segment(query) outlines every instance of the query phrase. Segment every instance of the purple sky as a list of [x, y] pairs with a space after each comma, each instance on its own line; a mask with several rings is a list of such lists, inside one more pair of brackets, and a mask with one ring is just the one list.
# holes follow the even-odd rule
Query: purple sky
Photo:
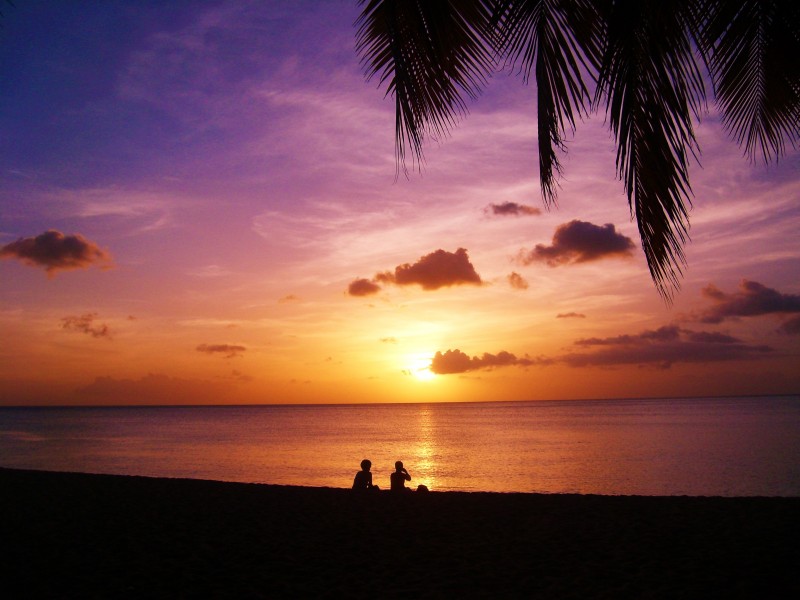
[[427, 144], [423, 170], [395, 179], [393, 102], [373, 82], [365, 84], [354, 48], [355, 2], [19, 2], [3, 10], [0, 38], [0, 333], [0, 404], [452, 401], [785, 393], [800, 392], [800, 152], [792, 150], [776, 165], [751, 164], [720, 127], [712, 105], [697, 128], [702, 164], [691, 171], [694, 194], [687, 268], [673, 305], [664, 304], [652, 283], [614, 164], [615, 149], [601, 113], [581, 123], [565, 154], [558, 207], [547, 212], [541, 204], [537, 170], [534, 89], [509, 73], [498, 73], [449, 138]]

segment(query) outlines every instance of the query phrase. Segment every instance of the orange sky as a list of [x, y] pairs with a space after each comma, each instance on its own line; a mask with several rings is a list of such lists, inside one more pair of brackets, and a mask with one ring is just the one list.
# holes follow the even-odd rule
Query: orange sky
[[353, 46], [356, 7], [347, 2], [258, 4], [223, 2], [210, 6], [121, 2], [103, 7], [55, 2], [45, 7], [22, 4], [6, 12], [0, 47], [0, 129], [0, 248], [0, 404], [139, 404], [471, 401], [792, 393], [800, 392], [800, 168], [800, 152], [792, 150], [776, 165], [750, 164], [722, 129], [712, 107], [697, 128], [702, 166], [691, 171], [694, 194], [687, 268], [672, 305], [664, 304], [650, 279], [621, 184], [615, 177], [613, 142], [600, 114], [581, 124], [566, 153], [557, 209], [543, 209], [538, 186], [533, 88], [501, 72], [448, 139], [428, 145], [423, 171], [395, 178], [393, 102], [363, 80]]

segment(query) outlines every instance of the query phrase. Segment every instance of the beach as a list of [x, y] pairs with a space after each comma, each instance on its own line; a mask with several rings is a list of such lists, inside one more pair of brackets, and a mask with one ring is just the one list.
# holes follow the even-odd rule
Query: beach
[[800, 498], [665, 497], [443, 492], [393, 494], [387, 491], [360, 494], [344, 489], [0, 469], [1, 537], [6, 556], [2, 563], [4, 587], [26, 598], [211, 597], [539, 597], [554, 598], [795, 597], [800, 591], [797, 534], [800, 529]]

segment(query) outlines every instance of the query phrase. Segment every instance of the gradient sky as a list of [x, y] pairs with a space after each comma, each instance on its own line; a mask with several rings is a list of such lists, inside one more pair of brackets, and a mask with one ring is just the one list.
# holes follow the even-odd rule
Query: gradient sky
[[152, 2], [116, 0], [86, 3], [18, 0], [1, 10], [0, 61], [0, 404], [132, 404], [465, 401], [800, 393], [800, 152], [792, 149], [777, 165], [752, 164], [722, 130], [712, 104], [697, 129], [703, 163], [691, 171], [694, 195], [687, 269], [671, 306], [663, 302], [649, 277], [635, 226], [614, 169], [614, 146], [601, 113], [581, 123], [565, 157], [557, 209], [544, 210], [538, 185], [534, 91], [515, 76], [499, 72], [450, 137], [428, 145], [423, 170], [395, 178], [393, 102], [373, 82], [365, 84], [354, 48], [355, 2]]

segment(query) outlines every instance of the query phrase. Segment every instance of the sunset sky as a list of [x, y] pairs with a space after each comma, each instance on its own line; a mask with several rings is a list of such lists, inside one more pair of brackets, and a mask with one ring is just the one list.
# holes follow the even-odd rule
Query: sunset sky
[[15, 0], [0, 19], [0, 404], [150, 404], [476, 401], [799, 393], [800, 382], [800, 151], [790, 149], [778, 164], [751, 163], [721, 127], [712, 102], [697, 130], [702, 164], [691, 171], [694, 196], [685, 274], [671, 306], [661, 299], [649, 274], [621, 184], [614, 175], [615, 148], [601, 113], [579, 124], [566, 155], [557, 208], [543, 209], [538, 182], [534, 89], [512, 73], [499, 72], [450, 137], [427, 145], [424, 166], [396, 178], [393, 102], [375, 82], [365, 82], [354, 47], [355, 2], [138, 1], [74, 2]]

